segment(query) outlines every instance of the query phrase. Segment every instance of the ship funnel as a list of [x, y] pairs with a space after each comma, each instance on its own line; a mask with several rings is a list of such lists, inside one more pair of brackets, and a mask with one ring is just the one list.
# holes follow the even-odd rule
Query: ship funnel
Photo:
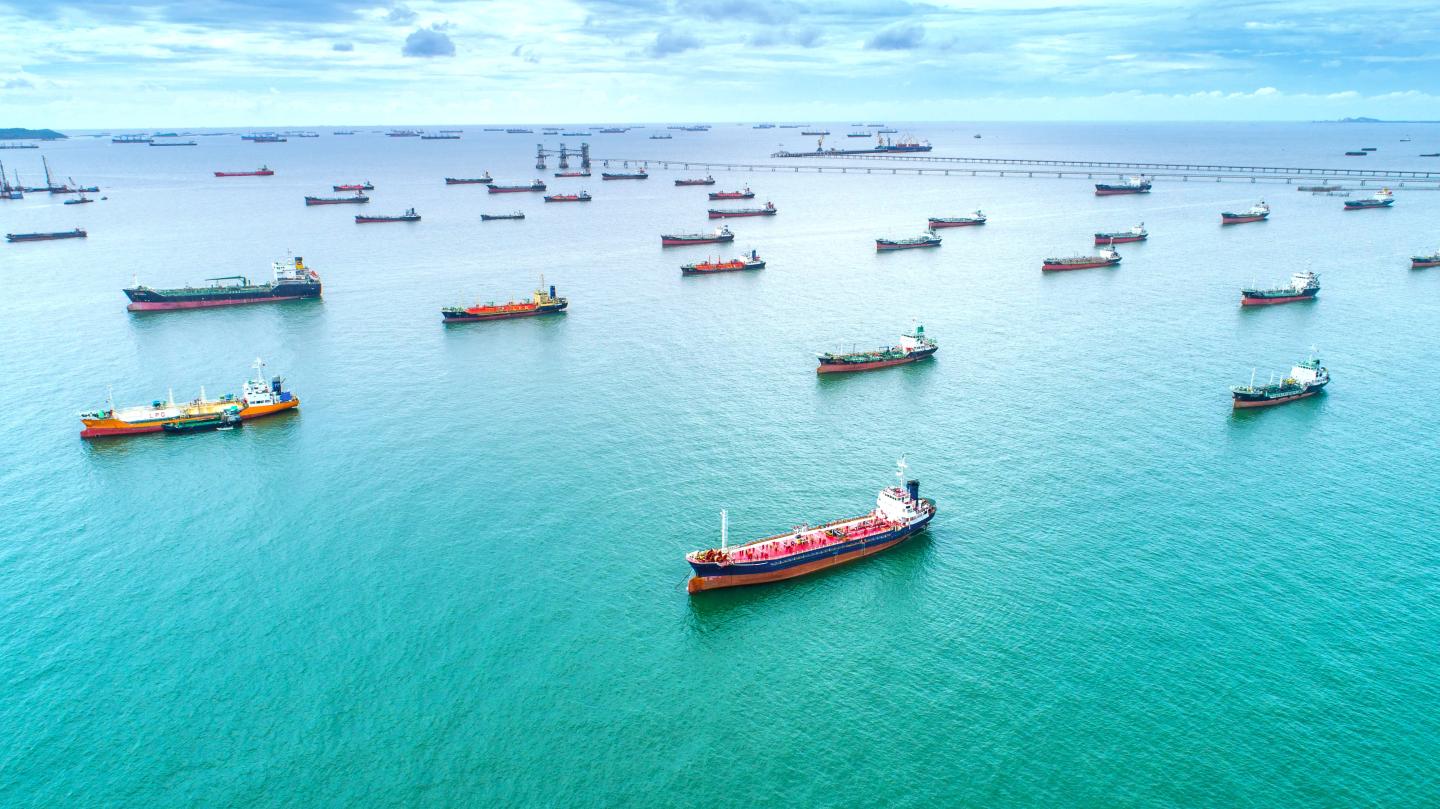
[[556, 296], [556, 287], [553, 285], [549, 285], [549, 295], [553, 300]]
[[919, 480], [913, 478], [906, 481], [906, 489], [908, 494], [912, 501], [919, 502]]

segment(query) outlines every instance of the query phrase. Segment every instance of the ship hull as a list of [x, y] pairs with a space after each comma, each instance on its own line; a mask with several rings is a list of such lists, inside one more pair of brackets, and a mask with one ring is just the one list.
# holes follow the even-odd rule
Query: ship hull
[[[494, 179], [488, 178], [445, 178], [445, 184], [449, 185], [478, 184], [490, 185]], [[558, 174], [555, 176], [563, 176]]]
[[1233, 409], [1247, 409], [1274, 406], [1295, 401], [1316, 395], [1322, 391], [1324, 387], [1315, 387], [1290, 395], [1265, 399], [1248, 399], [1234, 398]]
[[332, 205], [343, 204], [363, 204], [369, 202], [369, 197], [362, 197], [334, 199], [324, 198], [305, 197], [305, 204], [308, 206]]
[[1424, 259], [1412, 258], [1412, 263], [1411, 268], [1413, 269], [1430, 268], [1440, 266], [1440, 258], [1434, 259]]
[[877, 242], [876, 249], [881, 252], [889, 251], [915, 249], [938, 248], [942, 243], [938, 241], [933, 242], [929, 242], [909, 244], [903, 244], [885, 243]]
[[929, 358], [936, 353], [936, 349], [918, 350], [904, 357], [860, 363], [822, 363], [817, 368], [817, 374], [860, 372], [913, 363]]
[[693, 575], [687, 583], [687, 591], [692, 594], [702, 591], [767, 583], [803, 576], [870, 556], [893, 547], [924, 529], [935, 514], [934, 504], [927, 500], [928, 514], [907, 526], [849, 545], [841, 545], [831, 548], [819, 549], [764, 563], [722, 566], [714, 563], [691, 563]]
[[563, 313], [564, 309], [560, 307], [541, 308], [525, 311], [503, 312], [476, 314], [458, 314], [442, 313], [443, 323], [460, 323], [522, 318]]
[[[144, 422], [127, 422], [117, 419], [102, 419], [84, 420], [85, 426], [80, 435], [85, 439], [163, 432], [167, 423], [175, 423], [189, 420], [182, 418], [170, 418]], [[247, 407], [241, 410], [239, 414], [242, 420], [250, 420], [297, 408], [300, 403], [299, 398], [293, 397], [288, 400], [269, 405]]]
[[1095, 195], [1100, 196], [1122, 195], [1145, 194], [1150, 193], [1150, 188], [1125, 188], [1096, 186]]
[[1114, 261], [1097, 260], [1093, 262], [1089, 262], [1069, 264], [1056, 264], [1046, 263], [1042, 264], [1042, 271], [1051, 272], [1066, 271], [1117, 266], [1120, 262]]
[[707, 238], [693, 239], [666, 237], [662, 236], [662, 246], [682, 246], [707, 244], [726, 243], [734, 241], [733, 236], [728, 238]]
[[236, 177], [259, 176], [274, 176], [274, 171], [258, 172], [217, 172], [213, 172], [215, 177]]
[[1347, 201], [1344, 205], [1344, 210], [1351, 211], [1378, 209], [1390, 208], [1394, 201], [1378, 202], [1351, 202]]
[[69, 232], [34, 234], [8, 234], [6, 238], [10, 242], [30, 242], [56, 240], [76, 238], [86, 238], [87, 234], [83, 231], [77, 231], [73, 232]]
[[1242, 293], [1242, 306], [1250, 306], [1272, 305], [1315, 300], [1319, 290], [1307, 293], [1272, 297], [1251, 295]]
[[974, 220], [952, 221], [933, 219], [928, 220], [928, 228], [933, 229], [983, 226], [986, 220]]
[[716, 184], [716, 181], [712, 180], [675, 180], [674, 182], [675, 186], [707, 186]]
[[489, 193], [514, 193], [537, 192], [542, 192], [546, 190], [545, 186], [513, 187], [504, 187], [489, 185], [487, 189]]
[[1232, 215], [1222, 214], [1222, 225], [1231, 225], [1264, 221], [1268, 218], [1268, 215]]
[[153, 311], [204, 308], [295, 300], [321, 298], [322, 284], [284, 283], [267, 288], [254, 289], [239, 293], [219, 294], [206, 289], [177, 290], [125, 289], [125, 293], [131, 302], [126, 309], [130, 311]]
[[711, 268], [701, 268], [693, 266], [682, 266], [681, 270], [683, 275], [699, 275], [742, 271], [763, 269], [766, 265], [764, 261], [758, 261], [756, 262], [748, 262], [738, 266], [730, 266]]
[[1094, 244], [1097, 246], [1103, 246], [1113, 244], [1121, 244], [1147, 241], [1148, 237], [1131, 235], [1123, 236], [1112, 236], [1104, 234], [1096, 234], [1094, 238]]
[[778, 211], [770, 210], [742, 211], [730, 211], [710, 210], [707, 217], [712, 219], [754, 217], [761, 216], [775, 216]]

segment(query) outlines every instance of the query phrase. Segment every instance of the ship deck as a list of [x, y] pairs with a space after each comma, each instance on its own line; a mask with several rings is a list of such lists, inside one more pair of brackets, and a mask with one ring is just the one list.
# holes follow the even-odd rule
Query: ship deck
[[857, 541], [902, 528], [906, 523], [883, 519], [872, 513], [859, 517], [839, 520], [815, 527], [804, 527], [782, 534], [757, 540], [728, 549], [729, 562], [733, 564], [764, 562], [776, 560], [826, 547]]

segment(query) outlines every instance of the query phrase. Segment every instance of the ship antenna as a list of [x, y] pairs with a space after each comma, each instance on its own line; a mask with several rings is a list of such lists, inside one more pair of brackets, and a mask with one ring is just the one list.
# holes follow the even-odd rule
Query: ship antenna
[[721, 522], [721, 550], [724, 551], [727, 549], [728, 541], [728, 535], [727, 512], [723, 508], [720, 512]]
[[256, 369], [257, 373], [256, 381], [262, 384], [265, 382], [263, 373], [264, 363], [258, 356], [252, 365]]
[[113, 413], [114, 409], [113, 390], [113, 385], [107, 385], [107, 402], [109, 406], [109, 410]]
[[897, 476], [899, 479], [899, 488], [904, 489], [905, 487], [905, 477], [908, 467], [904, 456], [903, 454], [897, 462]]

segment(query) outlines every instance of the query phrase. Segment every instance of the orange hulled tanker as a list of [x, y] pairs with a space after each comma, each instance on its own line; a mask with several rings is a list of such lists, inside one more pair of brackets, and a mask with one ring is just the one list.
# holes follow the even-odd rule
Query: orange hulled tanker
[[185, 403], [175, 403], [172, 393], [166, 400], [154, 400], [150, 404], [119, 408], [110, 403], [106, 409], [82, 414], [82, 438], [131, 435], [176, 430], [192, 423], [211, 422], [227, 413], [235, 413], [244, 421], [298, 408], [300, 401], [292, 392], [283, 389], [283, 379], [278, 376], [266, 381], [263, 361], [257, 359], [254, 364], [257, 377], [244, 382], [242, 395], [227, 394], [217, 399], [207, 399], [203, 388], [195, 399]]
[[726, 515], [722, 510], [721, 547], [690, 552], [685, 556], [694, 573], [687, 583], [688, 593], [777, 581], [797, 577], [859, 559], [888, 549], [923, 529], [935, 515], [935, 502], [918, 497], [919, 480], [906, 478], [907, 468], [902, 458], [899, 464], [899, 485], [882, 489], [878, 495], [875, 509], [866, 514], [813, 527], [801, 526], [788, 532], [736, 546], [728, 546]]
[[554, 285], [546, 286], [542, 275], [539, 288], [533, 293], [530, 301], [512, 301], [502, 304], [492, 303], [478, 304], [468, 307], [447, 307], [441, 310], [443, 321], [447, 323], [505, 319], [561, 313], [568, 307], [568, 299], [556, 296], [556, 289]]

